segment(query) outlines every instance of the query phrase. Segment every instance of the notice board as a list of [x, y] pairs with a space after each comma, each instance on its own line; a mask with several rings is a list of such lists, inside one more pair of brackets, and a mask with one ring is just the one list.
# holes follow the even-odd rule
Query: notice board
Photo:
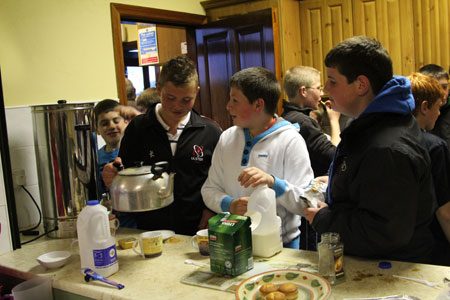
[[156, 24], [146, 24], [138, 23], [137, 26], [138, 37], [137, 40], [138, 44], [139, 66], [143, 66], [157, 64], [159, 63], [158, 47], [157, 38]]

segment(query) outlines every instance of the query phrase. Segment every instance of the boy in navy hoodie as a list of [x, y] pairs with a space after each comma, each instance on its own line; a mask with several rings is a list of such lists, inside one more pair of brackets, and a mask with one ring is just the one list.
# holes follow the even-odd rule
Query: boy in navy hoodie
[[327, 203], [320, 202], [319, 208], [308, 208], [304, 210], [307, 218], [319, 233], [330, 232], [338, 232], [344, 244], [346, 254], [376, 259], [387, 259], [425, 263], [429, 262], [434, 241], [430, 228], [432, 217], [432, 204], [435, 199], [432, 183], [430, 159], [422, 135], [412, 112], [415, 106], [410, 82], [407, 78], [393, 75], [392, 62], [387, 52], [378, 41], [362, 36], [358, 36], [345, 40], [334, 47], [326, 56], [327, 78], [324, 91], [330, 95], [332, 109], [356, 118], [341, 134], [341, 140], [330, 168]]

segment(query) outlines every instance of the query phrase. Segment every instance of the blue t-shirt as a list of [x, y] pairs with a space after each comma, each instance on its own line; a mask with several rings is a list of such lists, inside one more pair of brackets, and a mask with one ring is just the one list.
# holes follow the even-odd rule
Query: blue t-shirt
[[98, 152], [98, 199], [101, 200], [102, 198], [102, 194], [108, 191], [108, 189], [105, 185], [102, 175], [103, 169], [105, 165], [111, 162], [118, 156], [119, 148], [116, 148], [115, 150], [108, 152], [105, 151], [106, 145], [99, 149]]

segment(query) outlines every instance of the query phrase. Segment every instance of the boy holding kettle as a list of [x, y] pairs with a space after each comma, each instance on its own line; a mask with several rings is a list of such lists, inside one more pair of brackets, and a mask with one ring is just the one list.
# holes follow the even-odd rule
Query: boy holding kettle
[[[221, 133], [219, 126], [214, 122], [198, 114], [193, 108], [199, 90], [198, 81], [198, 75], [194, 65], [189, 59], [182, 57], [175, 57], [163, 64], [157, 87], [162, 103], [156, 103], [148, 109], [146, 113], [137, 116], [129, 123], [121, 143], [118, 157], [114, 162], [123, 164], [125, 168], [133, 166], [136, 161], [143, 161], [144, 165], [152, 165], [158, 162], [167, 161], [171, 172], [175, 173], [174, 186], [174, 202], [165, 208], [135, 214], [138, 229], [148, 230], [169, 229], [179, 234], [194, 235], [199, 229], [206, 228], [208, 219], [214, 214], [204, 205], [200, 191], [201, 187], [206, 179], [211, 162], [212, 154]], [[111, 163], [105, 166], [103, 176], [105, 183], [109, 186], [118, 170]]]

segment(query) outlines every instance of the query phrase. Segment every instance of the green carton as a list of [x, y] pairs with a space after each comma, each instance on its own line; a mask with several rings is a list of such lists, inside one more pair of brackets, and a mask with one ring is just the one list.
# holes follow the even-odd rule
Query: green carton
[[237, 276], [253, 268], [252, 242], [251, 223], [250, 217], [226, 213], [220, 213], [209, 220], [209, 241], [210, 261], [211, 271], [216, 273]]

